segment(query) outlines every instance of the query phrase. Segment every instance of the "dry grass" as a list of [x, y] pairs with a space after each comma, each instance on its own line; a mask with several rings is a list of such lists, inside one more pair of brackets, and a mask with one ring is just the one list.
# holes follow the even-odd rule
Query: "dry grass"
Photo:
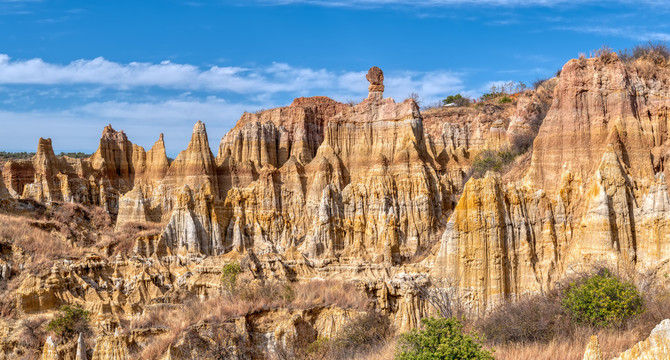
[[534, 343], [524, 344], [520, 343], [495, 346], [494, 357], [498, 360], [553, 360], [559, 358], [563, 360], [582, 360], [585, 350], [591, 335], [598, 335], [601, 351], [602, 349], [604, 359], [613, 358], [631, 347], [639, 341], [644, 339], [647, 336], [642, 336], [635, 331], [631, 330], [625, 331], [593, 330], [588, 328], [581, 328], [575, 331], [575, 335], [569, 338], [561, 338], [553, 340], [547, 343]]
[[135, 241], [138, 237], [156, 235], [161, 233], [165, 227], [165, 224], [157, 223], [145, 223], [131, 222], [125, 224], [115, 231], [107, 231], [101, 238], [96, 245], [97, 248], [106, 249], [109, 255], [130, 255], [134, 249]]
[[41, 228], [45, 223], [40, 221], [32, 221], [23, 217], [0, 215], [0, 241], [9, 242], [17, 246], [32, 258], [32, 263], [25, 264], [31, 273], [37, 274], [51, 268], [55, 260], [64, 258], [79, 257], [83, 256], [85, 252], [82, 248], [74, 247], [65, 241], [56, 237]]
[[390, 360], [394, 359], [396, 351], [397, 343], [397, 339], [392, 338], [387, 341], [378, 348], [377, 351], [355, 358], [357, 360]]
[[354, 284], [337, 280], [315, 280], [304, 283], [301, 283], [294, 286], [295, 298], [289, 305], [294, 308], [308, 308], [320, 306], [333, 306], [343, 308], [362, 310], [366, 310], [369, 303], [368, 299]]
[[165, 334], [157, 338], [142, 350], [141, 359], [154, 359], [163, 355], [169, 346], [182, 336], [183, 332], [191, 326], [202, 322], [215, 323], [221, 323], [232, 318], [263, 310], [280, 308], [297, 309], [308, 309], [318, 307], [331, 306], [361, 310], [367, 309], [369, 301], [366, 296], [352, 284], [331, 280], [315, 280], [291, 286], [293, 297], [274, 296], [274, 291], [262, 288], [273, 286], [279, 288], [285, 288], [286, 284], [268, 284], [258, 288], [254, 295], [241, 291], [235, 294], [226, 294], [214, 297], [204, 301], [194, 300], [189, 301], [182, 306], [171, 308], [162, 307], [149, 310], [141, 317], [132, 321], [130, 325], [132, 329], [155, 327], [162, 327], [170, 330]]
[[[499, 308], [485, 318], [476, 322], [475, 327], [487, 340], [486, 346], [495, 349], [495, 359], [556, 359], [559, 353], [561, 359], [582, 359], [587, 343], [592, 335], [597, 335], [605, 359], [617, 356], [622, 352], [632, 347], [636, 343], [647, 338], [652, 329], [662, 320], [670, 317], [670, 294], [664, 285], [657, 283], [649, 283], [651, 275], [617, 272], [616, 276], [625, 281], [635, 282], [644, 296], [645, 311], [641, 314], [629, 319], [620, 326], [611, 328], [595, 328], [577, 324], [569, 319], [561, 308], [560, 301], [561, 292], [558, 290], [519, 301]], [[571, 281], [578, 281], [599, 271], [597, 267], [590, 271], [574, 275], [571, 279], [567, 279], [558, 287], [565, 287]]]

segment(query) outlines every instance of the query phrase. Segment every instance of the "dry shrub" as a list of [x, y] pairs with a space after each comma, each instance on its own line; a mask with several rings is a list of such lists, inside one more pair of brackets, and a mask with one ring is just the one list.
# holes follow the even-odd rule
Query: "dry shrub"
[[77, 203], [54, 203], [50, 218], [55, 221], [56, 225], [63, 236], [75, 242], [80, 246], [89, 246], [96, 242], [100, 233], [104, 231], [111, 231], [111, 219], [107, 213], [102, 207], [92, 206], [87, 207]]
[[48, 232], [37, 227], [42, 223], [31, 221], [21, 217], [0, 215], [0, 241], [8, 241], [14, 244], [20, 248], [26, 253], [32, 256], [32, 264], [25, 264], [32, 274], [36, 274], [49, 269], [53, 264], [54, 260], [65, 258], [78, 257], [83, 256], [85, 252], [80, 248], [74, 247], [62, 240], [55, 237]]
[[377, 353], [385, 348], [392, 339], [394, 332], [388, 317], [380, 313], [369, 311], [348, 320], [334, 338], [318, 338], [314, 340], [302, 337], [295, 338], [287, 344], [282, 345], [277, 349], [280, 359], [299, 359], [312, 360], [321, 359], [336, 360], [361, 358], [373, 353]]
[[597, 335], [600, 344], [600, 348], [603, 353], [603, 359], [609, 359], [619, 355], [622, 352], [628, 349], [642, 339], [633, 331], [618, 331], [602, 330], [598, 331], [587, 328], [580, 328], [575, 331], [574, 336], [567, 338], [559, 338], [546, 343], [537, 342], [524, 344], [520, 343], [513, 343], [495, 346], [494, 356], [498, 360], [553, 360], [559, 358], [563, 360], [582, 360], [587, 345], [590, 339], [591, 335]]
[[102, 229], [110, 227], [112, 222], [110, 217], [106, 210], [101, 207], [97, 206], [89, 206], [88, 209], [88, 215], [92, 225], [98, 229]]
[[295, 308], [308, 308], [318, 306], [332, 306], [362, 310], [366, 310], [370, 301], [365, 294], [357, 288], [354, 284], [338, 280], [313, 280], [311, 281], [297, 284], [294, 288], [295, 298], [290, 305]]
[[77, 203], [63, 203], [61, 204], [54, 204], [54, 209], [52, 212], [53, 219], [62, 223], [69, 224], [76, 224], [88, 227], [92, 226], [96, 229], [101, 230], [108, 228], [111, 224], [111, 219], [106, 211], [102, 207], [96, 206], [89, 206], [87, 207]]
[[306, 309], [331, 306], [350, 309], [362, 310], [368, 308], [368, 298], [352, 284], [333, 280], [314, 280], [290, 286], [293, 296], [275, 296], [279, 293], [286, 294], [286, 288], [288, 284], [272, 282], [248, 285], [254, 289], [241, 289], [233, 293], [226, 293], [203, 301], [192, 299], [181, 306], [169, 309], [164, 307], [150, 309], [141, 316], [131, 322], [130, 328], [134, 329], [150, 327], [163, 327], [169, 329], [166, 334], [158, 337], [144, 348], [141, 354], [141, 358], [146, 359], [156, 358], [164, 354], [168, 347], [183, 335], [190, 326], [203, 322], [219, 324], [233, 318], [266, 309], [284, 308], [293, 309]]
[[135, 240], [139, 237], [156, 235], [161, 233], [165, 225], [158, 223], [147, 222], [145, 223], [134, 222], [130, 222], [124, 224], [114, 232], [105, 234], [102, 238], [96, 245], [97, 248], [108, 248], [110, 253], [113, 255], [123, 254], [121, 255], [130, 255], [135, 245]]
[[618, 58], [617, 56], [609, 46], [605, 45], [604, 44], [601, 48], [594, 51], [594, 55], [606, 64], [616, 60]]
[[366, 354], [357, 357], [357, 360], [393, 360], [395, 357], [397, 345], [397, 342], [395, 338], [391, 337], [387, 341], [380, 345], [376, 351]]
[[619, 50], [619, 58], [628, 63], [631, 63], [638, 59], [646, 59], [656, 64], [665, 64], [670, 58], [670, 50], [666, 42], [654, 42], [650, 41], [645, 44], [639, 44], [631, 49]]
[[330, 358], [335, 359], [347, 359], [359, 355], [368, 354], [378, 350], [382, 347], [393, 334], [393, 330], [388, 316], [375, 312], [367, 312], [347, 322], [338, 336], [334, 339]]
[[42, 345], [46, 337], [46, 333], [43, 326], [47, 320], [47, 316], [37, 316], [23, 319], [19, 324], [18, 329], [18, 333], [21, 345], [27, 348], [34, 349], [39, 349]]
[[651, 79], [655, 77], [657, 73], [658, 68], [653, 62], [643, 58], [634, 62], [633, 66], [634, 66], [639, 76], [644, 79]]
[[644, 337], [649, 334], [654, 327], [659, 324], [662, 320], [670, 318], [670, 293], [664, 286], [654, 285], [646, 288], [643, 292], [645, 311], [630, 322], [629, 327], [638, 333], [637, 334]]
[[570, 317], [562, 307], [557, 293], [553, 292], [550, 296], [534, 296], [515, 302], [503, 305], [478, 322], [476, 326], [478, 331], [486, 336], [487, 341], [494, 344], [521, 343], [530, 343], [537, 342], [546, 343], [557, 337], [571, 337], [574, 331]]

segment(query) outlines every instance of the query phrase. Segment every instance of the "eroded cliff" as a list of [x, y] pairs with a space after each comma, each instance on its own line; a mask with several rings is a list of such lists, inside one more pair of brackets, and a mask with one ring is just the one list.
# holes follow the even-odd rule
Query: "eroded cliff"
[[[667, 266], [670, 252], [665, 236], [670, 210], [666, 170], [667, 148], [667, 68], [659, 65], [653, 78], [613, 55], [568, 61], [558, 78], [550, 79], [533, 90], [514, 95], [512, 104], [487, 103], [421, 112], [414, 99], [399, 102], [383, 97], [383, 72], [375, 67], [368, 74], [370, 96], [357, 105], [342, 104], [324, 97], [298, 98], [290, 106], [244, 115], [219, 144], [216, 158], [212, 152], [204, 123], [196, 122], [189, 145], [170, 163], [162, 135], [148, 152], [109, 126], [104, 129], [98, 150], [87, 160], [55, 156], [50, 139], [40, 139], [36, 155], [30, 160], [8, 161], [3, 165], [0, 201], [4, 210], [28, 217], [2, 217], [4, 224], [27, 224], [31, 238], [49, 237], [53, 250], [40, 257], [19, 232], [2, 232], [2, 281], [13, 289], [2, 300], [12, 311], [0, 330], [16, 335], [22, 319], [52, 316], [61, 305], [75, 304], [94, 313], [92, 332], [84, 335], [89, 357], [104, 359], [151, 353], [154, 358], [183, 359], [207, 356], [212, 349], [239, 358], [259, 358], [282, 351], [297, 338], [333, 337], [350, 319], [365, 311], [384, 314], [400, 332], [418, 326], [421, 318], [444, 310], [434, 304], [440, 297], [472, 314], [482, 315], [498, 305], [527, 295], [551, 290], [559, 279], [594, 263], [652, 273]], [[322, 279], [345, 282], [365, 296], [364, 307], [341, 302], [267, 303], [258, 307], [226, 309], [213, 305], [229, 302], [232, 291], [222, 277], [222, 268], [238, 263], [246, 286], [273, 290], [276, 283], [300, 286]], [[472, 176], [480, 155], [503, 152], [518, 156], [501, 173]], [[205, 303], [212, 307], [208, 318], [191, 315], [188, 321], [150, 326], [151, 317], [187, 314], [190, 307]], [[44, 354], [65, 357], [77, 354], [75, 343], [39, 340]], [[5, 354], [23, 354], [31, 347], [8, 336], [1, 345]]]

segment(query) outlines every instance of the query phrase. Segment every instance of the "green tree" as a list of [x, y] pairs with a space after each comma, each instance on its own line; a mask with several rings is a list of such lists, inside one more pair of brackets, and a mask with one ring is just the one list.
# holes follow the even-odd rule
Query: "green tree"
[[84, 331], [88, 328], [89, 312], [77, 306], [71, 306], [65, 305], [60, 308], [60, 313], [49, 322], [46, 329], [65, 339], [72, 338], [80, 332]]
[[424, 330], [414, 330], [401, 336], [399, 340], [399, 347], [396, 356], [396, 360], [432, 360], [481, 359], [490, 360], [494, 359], [491, 352], [483, 348], [482, 344], [482, 340], [477, 333], [468, 333], [464, 332], [462, 323], [456, 318], [423, 318], [422, 322], [425, 328]]
[[221, 281], [226, 289], [227, 290], [232, 293], [236, 290], [237, 277], [241, 272], [241, 268], [238, 262], [232, 262], [227, 264], [222, 268]]
[[469, 98], [465, 97], [460, 94], [455, 94], [457, 95], [450, 95], [442, 101], [444, 105], [452, 104], [452, 103], [458, 106], [467, 106], [471, 101]]
[[643, 299], [633, 284], [621, 281], [605, 269], [598, 274], [592, 276], [580, 282], [572, 282], [565, 292], [561, 302], [563, 307], [570, 313], [577, 322], [594, 326], [603, 327], [621, 326], [624, 321], [643, 312], [644, 308]]

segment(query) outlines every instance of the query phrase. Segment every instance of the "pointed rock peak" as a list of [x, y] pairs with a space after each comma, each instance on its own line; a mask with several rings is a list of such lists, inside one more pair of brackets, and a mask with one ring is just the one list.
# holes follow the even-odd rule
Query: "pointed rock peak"
[[664, 184], [666, 183], [665, 178], [665, 174], [666, 173], [660, 172], [656, 174], [655, 175], [655, 182], [658, 184]]
[[44, 139], [45, 138], [40, 138], [38, 142], [37, 152], [38, 156], [40, 154], [52, 155], [54, 154], [52, 146], [52, 141], [50, 138]]
[[206, 134], [206, 130], [205, 125], [202, 121], [198, 120], [193, 129], [193, 134], [200, 133]]
[[164, 138], [162, 132], [159, 136], [158, 140], [156, 141], [150, 150], [151, 151], [162, 150], [162, 152], [165, 152]]
[[79, 333], [77, 344], [77, 347], [75, 356], [76, 356], [75, 360], [87, 360], [86, 349], [82, 333]]
[[585, 351], [584, 355], [583, 360], [601, 360], [603, 359], [598, 340], [597, 336], [593, 335], [590, 340]]
[[191, 140], [188, 146], [188, 149], [191, 150], [203, 151], [207, 153], [211, 153], [211, 149], [209, 147], [208, 138], [205, 125], [202, 121], [198, 121], [194, 126], [192, 135]]

